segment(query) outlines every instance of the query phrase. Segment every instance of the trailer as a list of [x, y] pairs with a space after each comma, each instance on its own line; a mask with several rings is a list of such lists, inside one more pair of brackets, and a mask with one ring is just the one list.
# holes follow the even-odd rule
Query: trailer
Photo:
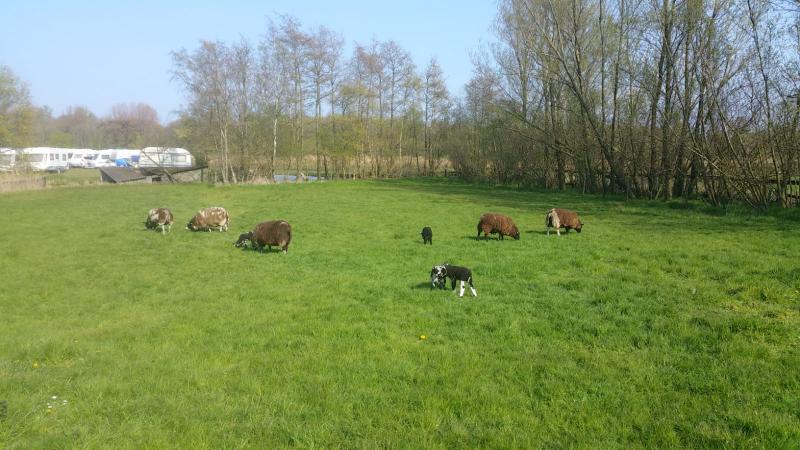
[[96, 168], [120, 166], [125, 167], [138, 167], [156, 169], [160, 168], [181, 169], [194, 167], [195, 160], [192, 154], [184, 148], [160, 147], [147, 147], [141, 150], [133, 149], [106, 149], [102, 150], [57, 148], [47, 147], [31, 147], [20, 150], [8, 148], [0, 148], [0, 171], [8, 171], [27, 166], [36, 171], [62, 172], [74, 167], [85, 168]]
[[194, 158], [188, 150], [181, 148], [155, 147], [145, 147], [141, 152], [139, 159], [139, 167], [146, 168], [189, 168], [194, 166]]
[[22, 165], [28, 165], [33, 171], [63, 172], [69, 169], [68, 161], [69, 157], [69, 149], [45, 147], [30, 147], [22, 149], [21, 153], [18, 153], [15, 163], [15, 167]]
[[137, 149], [115, 149], [116, 156], [115, 163], [116, 167], [137, 167], [139, 162], [141, 150]]
[[87, 169], [88, 168], [113, 167], [117, 158], [116, 151], [112, 149], [106, 149], [102, 150], [97, 150], [92, 154], [85, 157]]
[[5, 172], [13, 170], [15, 165], [16, 159], [16, 150], [9, 148], [0, 148], [0, 172]]
[[68, 166], [71, 168], [87, 168], [87, 161], [85, 158], [85, 156], [94, 154], [94, 150], [88, 149], [68, 149], [69, 153]]

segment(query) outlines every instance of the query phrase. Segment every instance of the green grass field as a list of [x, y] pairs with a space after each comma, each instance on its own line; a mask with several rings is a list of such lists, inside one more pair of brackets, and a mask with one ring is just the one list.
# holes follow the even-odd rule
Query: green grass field
[[[742, 212], [718, 215], [698, 204], [631, 202], [565, 193], [526, 192], [432, 180], [257, 186], [98, 186], [0, 194], [4, 223], [0, 254], [0, 401], [8, 406], [0, 421], [0, 448], [86, 447], [91, 448], [363, 447], [418, 448], [653, 447], [798, 448], [800, 440], [800, 219], [796, 211], [763, 217]], [[238, 234], [267, 219], [287, 219], [293, 226], [294, 238], [287, 255], [234, 249]], [[472, 268], [479, 296], [458, 298], [451, 291], [431, 290], [427, 279], [431, 266], [444, 260]], [[511, 214], [522, 232], [522, 239], [475, 241], [477, 217], [487, 211]], [[182, 228], [191, 215], [203, 206], [225, 206], [233, 216], [230, 232], [192, 233]], [[552, 205], [578, 209], [586, 226], [582, 234], [544, 236], [543, 215]], [[172, 233], [165, 236], [143, 228], [149, 207], [169, 206], [177, 217]], [[423, 246], [418, 233], [425, 224], [434, 228], [433, 246]]]

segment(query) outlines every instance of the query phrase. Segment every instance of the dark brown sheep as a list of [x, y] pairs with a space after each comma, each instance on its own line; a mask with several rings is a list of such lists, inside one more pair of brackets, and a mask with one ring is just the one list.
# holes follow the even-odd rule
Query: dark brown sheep
[[279, 246], [286, 254], [292, 238], [291, 224], [283, 220], [276, 220], [261, 223], [257, 225], [253, 231], [240, 235], [239, 239], [234, 245], [237, 247], [242, 247], [249, 241], [253, 247], [262, 251], [265, 245], [271, 250], [271, 246]]
[[551, 227], [556, 229], [558, 235], [560, 236], [560, 228], [565, 228], [567, 234], [570, 229], [574, 229], [579, 233], [581, 232], [583, 224], [580, 220], [578, 214], [575, 212], [570, 210], [558, 208], [554, 208], [549, 210], [546, 216], [545, 223], [548, 235], [549, 235]]
[[481, 233], [483, 233], [485, 238], [488, 239], [488, 234], [499, 234], [499, 239], [503, 239], [505, 235], [512, 236], [515, 240], [519, 240], [520, 236], [518, 229], [511, 218], [502, 214], [486, 213], [480, 216], [480, 220], [477, 226], [477, 238], [480, 238]]
[[171, 225], [173, 222], [173, 215], [169, 209], [165, 208], [154, 208], [149, 211], [147, 219], [145, 223], [146, 228], [150, 229], [154, 229], [161, 227], [162, 234], [165, 234], [165, 228], [167, 232], [171, 231]]
[[209, 207], [201, 210], [189, 221], [186, 228], [193, 231], [199, 231], [203, 230], [210, 231], [214, 228], [218, 228], [220, 232], [225, 231], [227, 232], [229, 223], [229, 214], [223, 207]]

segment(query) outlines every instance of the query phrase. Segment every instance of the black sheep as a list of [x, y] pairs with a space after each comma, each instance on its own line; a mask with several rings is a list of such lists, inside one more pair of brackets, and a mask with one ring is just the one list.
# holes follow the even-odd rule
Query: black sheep
[[432, 230], [431, 228], [426, 226], [422, 230], [421, 234], [423, 239], [423, 245], [427, 243], [431, 245], [432, 245]]
[[468, 283], [473, 296], [477, 296], [477, 292], [473, 284], [473, 279], [471, 270], [465, 267], [451, 265], [447, 263], [445, 263], [433, 267], [431, 271], [431, 280], [433, 288], [444, 288], [447, 278], [451, 278], [451, 289], [455, 291], [457, 282], [460, 282], [460, 289], [459, 296], [463, 296], [464, 292], [464, 282]]

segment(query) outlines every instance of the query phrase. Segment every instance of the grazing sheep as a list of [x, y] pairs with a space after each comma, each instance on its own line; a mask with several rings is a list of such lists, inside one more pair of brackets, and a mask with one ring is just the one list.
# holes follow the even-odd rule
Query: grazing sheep
[[173, 214], [168, 208], [154, 208], [149, 211], [147, 219], [145, 223], [146, 228], [151, 229], [155, 229], [161, 226], [162, 236], [166, 232], [171, 231], [171, 226], [173, 222]]
[[254, 249], [257, 248], [262, 252], [265, 245], [270, 250], [273, 245], [281, 248], [284, 253], [287, 253], [292, 236], [291, 225], [287, 222], [283, 220], [276, 220], [261, 223], [257, 225], [253, 231], [242, 234], [234, 245], [237, 247], [244, 247], [249, 240]]
[[481, 214], [480, 220], [477, 226], [477, 238], [479, 239], [482, 232], [484, 233], [484, 237], [487, 239], [489, 234], [499, 234], [499, 239], [503, 240], [505, 235], [512, 236], [515, 240], [519, 240], [520, 236], [518, 229], [511, 218], [505, 215], [490, 213]]
[[236, 243], [234, 243], [234, 246], [238, 248], [241, 247], [245, 247], [253, 241], [253, 232], [248, 232], [246, 233], [240, 234], [240, 235]]
[[423, 245], [426, 243], [432, 245], [432, 229], [429, 227], [424, 227], [421, 232], [421, 235], [423, 239]]
[[210, 232], [214, 228], [218, 228], [220, 232], [225, 231], [227, 232], [229, 224], [229, 214], [223, 207], [209, 207], [200, 210], [189, 222], [186, 227], [188, 230], [197, 231], [205, 230]]
[[560, 236], [560, 228], [565, 228], [566, 229], [565, 233], [568, 233], [570, 229], [574, 229], [579, 233], [581, 232], [583, 224], [580, 220], [576, 212], [570, 210], [558, 208], [554, 208], [549, 210], [546, 216], [545, 223], [547, 231], [547, 235], [549, 235], [551, 227], [556, 229], [557, 235]]
[[441, 289], [446, 289], [446, 270], [444, 264], [433, 266], [433, 267], [430, 273], [430, 277], [432, 285], [432, 288]]
[[431, 280], [434, 288], [444, 288], [448, 276], [451, 280], [451, 289], [455, 291], [457, 281], [460, 281], [460, 291], [459, 296], [463, 298], [464, 290], [464, 283], [467, 282], [469, 284], [472, 295], [477, 297], [477, 292], [473, 284], [473, 279], [471, 270], [465, 267], [451, 265], [447, 263], [443, 263], [440, 265], [434, 266], [431, 272]]

